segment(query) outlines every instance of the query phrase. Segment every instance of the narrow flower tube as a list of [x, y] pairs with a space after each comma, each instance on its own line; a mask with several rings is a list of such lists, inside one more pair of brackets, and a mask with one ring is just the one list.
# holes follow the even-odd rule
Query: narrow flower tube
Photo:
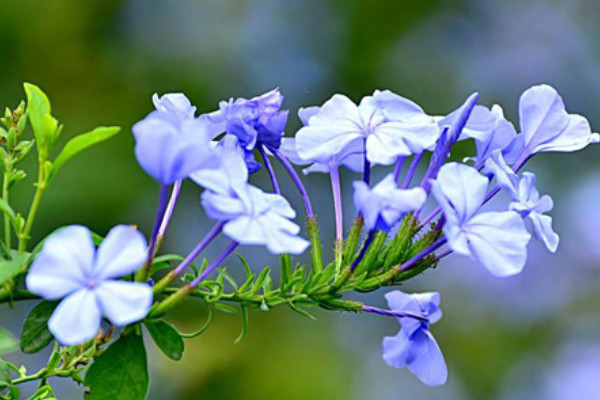
[[209, 275], [217, 269], [220, 265], [235, 249], [239, 244], [238, 242], [232, 241], [218, 257], [197, 277], [191, 282], [188, 286], [192, 289], [196, 287]]
[[182, 180], [178, 180], [174, 184], [168, 204], [161, 223], [158, 233], [158, 242], [160, 243], [164, 237], [167, 229], [170, 223], [174, 210], [176, 204], [179, 196], [182, 184]]
[[307, 191], [300, 178], [289, 161], [287, 159], [279, 150], [279, 149], [268, 147], [269, 151], [277, 158], [286, 170], [292, 179], [301, 195], [303, 200], [308, 218], [311, 219], [315, 216], [314, 215], [310, 199]]
[[265, 151], [264, 146], [260, 146], [258, 149], [260, 153], [269, 176], [273, 187], [273, 192], [277, 194], [281, 193], [279, 184], [272, 165]]
[[336, 165], [330, 167], [330, 173], [332, 188], [334, 207], [336, 226], [336, 235], [335, 248], [336, 266], [339, 268], [342, 262], [343, 246], [343, 213], [340, 182], [339, 167]]

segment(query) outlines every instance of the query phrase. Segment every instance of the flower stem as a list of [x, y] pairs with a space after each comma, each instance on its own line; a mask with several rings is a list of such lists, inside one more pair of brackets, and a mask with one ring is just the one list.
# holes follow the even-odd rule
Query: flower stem
[[425, 322], [429, 319], [422, 315], [414, 313], [402, 311], [396, 311], [379, 308], [366, 305], [362, 306], [362, 311], [376, 314], [384, 316], [389, 316], [399, 318], [406, 318], [404, 317], [413, 318]]
[[340, 182], [339, 169], [338, 165], [330, 165], [330, 173], [333, 197], [336, 227], [335, 255], [336, 265], [337, 269], [341, 268], [343, 251], [343, 213]]
[[[9, 204], [9, 190], [8, 188], [10, 171], [10, 167], [7, 165], [4, 172], [3, 181], [2, 198], [6, 204]], [[5, 243], [7, 248], [10, 249], [11, 247], [11, 239], [12, 234], [11, 230], [10, 219], [8, 215], [4, 212], [4, 229]]]
[[350, 271], [353, 272], [362, 260], [365, 255], [375, 236], [376, 231], [377, 230], [373, 229], [368, 232], [368, 233], [367, 237], [359, 254], [355, 260], [353, 262], [350, 267]]
[[321, 247], [319, 231], [317, 222], [315, 217], [307, 217], [307, 227], [310, 241], [311, 245], [311, 257], [313, 269], [317, 272], [321, 271], [323, 268], [323, 264], [321, 252]]
[[420, 153], [415, 155], [411, 161], [410, 165], [402, 185], [401, 188], [403, 189], [407, 189], [410, 185], [414, 176], [419, 163], [424, 155], [424, 151]]
[[404, 272], [408, 270], [414, 266], [418, 262], [432, 253], [443, 245], [447, 242], [447, 238], [440, 238], [429, 246], [420, 252], [412, 258], [403, 264], [399, 265], [395, 267], [396, 271], [400, 272]]
[[189, 254], [176, 268], [172, 270], [162, 279], [158, 283], [154, 285], [153, 289], [155, 293], [159, 293], [172, 283], [176, 278], [182, 274], [185, 269], [189, 266], [212, 241], [216, 238], [223, 228], [224, 222], [218, 222], [199, 242], [193, 250]]
[[150, 241], [150, 245], [149, 245], [146, 263], [140, 268], [136, 274], [135, 280], [139, 282], [145, 282], [147, 279], [152, 265], [152, 261], [155, 254], [158, 233], [164, 216], [167, 204], [167, 200], [169, 196], [169, 186], [165, 185], [160, 186], [159, 202], [156, 213], [155, 222]]
[[237, 247], [239, 243], [235, 241], [232, 241], [218, 257], [197, 277], [188, 285], [193, 289], [197, 286], [221, 264]]
[[19, 251], [24, 251], [27, 249], [27, 245], [36, 215], [40, 205], [42, 197], [46, 187], [46, 179], [44, 166], [45, 162], [44, 158], [39, 160], [38, 175], [38, 179], [36, 185], [36, 190], [29, 212], [28, 212], [25, 226], [19, 234], [19, 245], [18, 247]]
[[300, 178], [287, 158], [282, 154], [280, 150], [272, 147], [267, 147], [279, 161], [283, 166], [294, 182], [303, 199], [306, 211], [307, 216], [309, 219], [314, 218], [314, 214], [308, 193]]
[[396, 164], [394, 170], [394, 181], [397, 182], [401, 174], [406, 158], [405, 156], [399, 156], [397, 159]]
[[261, 156], [271, 181], [273, 188], [273, 192], [277, 194], [281, 193], [279, 184], [275, 173], [272, 165], [265, 151], [264, 145], [262, 145], [257, 147]]
[[182, 180], [178, 180], [174, 184], [168, 204], [161, 223], [157, 236], [157, 248], [159, 248], [164, 238], [167, 229], [170, 223], [174, 210], [176, 204], [179, 196], [182, 184]]

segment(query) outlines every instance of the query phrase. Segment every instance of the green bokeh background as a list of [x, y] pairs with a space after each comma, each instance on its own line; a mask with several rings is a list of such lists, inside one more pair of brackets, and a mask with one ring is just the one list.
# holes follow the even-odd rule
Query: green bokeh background
[[[595, 1], [365, 0], [232, 1], [153, 0], [0, 0], [0, 105], [15, 106], [23, 98], [22, 82], [38, 83], [52, 99], [53, 114], [66, 125], [61, 141], [99, 125], [121, 125], [124, 131], [116, 138], [84, 153], [63, 169], [46, 195], [33, 236], [37, 241], [59, 226], [78, 223], [102, 233], [119, 223], [137, 223], [144, 232], [150, 232], [158, 187], [136, 164], [130, 127], [151, 110], [151, 94], [184, 90], [201, 112], [213, 111], [221, 99], [258, 94], [280, 86], [291, 114], [288, 136], [300, 126], [294, 112], [301, 106], [321, 103], [337, 91], [357, 99], [377, 88], [388, 88], [417, 101], [431, 114], [444, 114], [456, 108], [471, 91], [480, 91], [482, 104], [500, 103], [515, 122], [518, 95], [529, 86], [543, 82], [553, 84], [564, 96], [569, 110], [585, 114], [597, 128], [599, 121], [600, 75], [599, 5]], [[312, 322], [286, 309], [251, 313], [249, 334], [241, 344], [233, 344], [242, 323], [237, 315], [218, 314], [211, 328], [201, 337], [188, 342], [184, 360], [174, 364], [151, 347], [152, 399], [555, 399], [553, 372], [572, 357], [588, 356], [569, 350], [574, 342], [586, 349], [598, 348], [598, 289], [597, 221], [594, 212], [600, 193], [583, 189], [600, 182], [599, 149], [593, 148], [577, 154], [543, 156], [533, 162], [543, 192], [551, 192], [556, 200], [556, 229], [563, 234], [559, 254], [551, 258], [535, 243], [525, 277], [501, 281], [491, 279], [466, 259], [453, 259], [407, 285], [404, 290], [439, 290], [443, 294], [445, 318], [433, 328], [450, 367], [450, 382], [443, 388], [424, 388], [408, 371], [391, 369], [379, 358], [381, 338], [398, 330], [395, 320], [317, 312], [318, 322]], [[197, 188], [187, 183], [164, 250], [185, 253], [210, 226], [199, 205]], [[307, 180], [325, 236], [331, 237], [333, 222], [327, 176], [310, 176]], [[182, 330], [192, 331], [207, 317], [202, 305], [191, 302], [177, 311], [173, 319]], [[2, 308], [0, 318], [17, 333], [28, 305], [14, 309]], [[33, 175], [15, 190], [15, 208], [26, 209], [32, 192]], [[276, 262], [262, 249], [244, 248], [256, 268]], [[83, 390], [55, 381], [61, 399], [79, 398]], [[346, 219], [352, 217], [350, 183], [355, 176], [345, 175]], [[282, 186], [300, 211], [300, 202], [288, 181]], [[599, 391], [583, 392], [584, 386], [572, 386], [573, 399]], [[44, 360], [30, 356], [16, 359], [38, 366]], [[598, 369], [581, 372], [591, 386]], [[363, 298], [382, 306], [382, 292]], [[258, 174], [253, 181], [267, 188], [265, 174]], [[454, 157], [461, 158], [470, 149], [465, 145]], [[213, 256], [222, 245], [220, 241], [206, 255]]]

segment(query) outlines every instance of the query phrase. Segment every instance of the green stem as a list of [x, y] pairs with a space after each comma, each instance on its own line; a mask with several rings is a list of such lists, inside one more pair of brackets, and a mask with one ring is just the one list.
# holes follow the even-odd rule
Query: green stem
[[38, 179], [36, 186], [36, 191], [29, 211], [27, 216], [27, 220], [24, 228], [19, 235], [19, 251], [26, 251], [30, 233], [38, 210], [41, 202], [42, 197], [46, 187], [46, 180], [45, 176], [44, 169], [45, 160], [41, 159], [39, 160]]
[[317, 224], [316, 217], [312, 216], [307, 219], [307, 225], [311, 246], [311, 253], [312, 265], [315, 272], [319, 272], [323, 270], [323, 264], [321, 252], [321, 248], [320, 237]]
[[[4, 173], [3, 180], [2, 199], [9, 205], [9, 190], [8, 186], [9, 184], [9, 179], [11, 168], [7, 165]], [[7, 248], [10, 249], [11, 247], [11, 239], [12, 234], [11, 230], [10, 219], [9, 217], [5, 212], [4, 217], [4, 229], [5, 243]]]

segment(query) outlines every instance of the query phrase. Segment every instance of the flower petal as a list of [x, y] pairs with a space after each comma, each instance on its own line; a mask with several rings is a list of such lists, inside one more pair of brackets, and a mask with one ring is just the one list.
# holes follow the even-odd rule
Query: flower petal
[[448, 370], [443, 356], [439, 347], [432, 334], [427, 329], [421, 329], [414, 334], [411, 338], [415, 352], [411, 351], [412, 359], [408, 359], [408, 368], [414, 374], [425, 384], [429, 386], [439, 386], [446, 383], [448, 376]]
[[61, 298], [74, 291], [83, 287], [88, 278], [93, 276], [93, 266], [95, 249], [90, 232], [87, 228], [75, 225], [63, 228], [49, 237], [45, 242], [42, 250], [33, 263], [26, 278], [26, 283], [28, 290], [49, 300]]
[[97, 334], [100, 327], [101, 317], [101, 312], [97, 302], [96, 296], [93, 291], [86, 289], [81, 289], [71, 294], [62, 301], [55, 310], [48, 322], [48, 327], [59, 343], [63, 345], [70, 346], [81, 344], [94, 338]]
[[102, 280], [118, 278], [133, 273], [143, 265], [147, 256], [147, 245], [144, 236], [136, 229], [130, 226], [124, 225], [119, 225], [111, 229], [111, 230], [99, 247], [96, 257], [95, 268], [96, 279]]
[[143, 283], [119, 281], [104, 281], [98, 285], [95, 289], [99, 305], [103, 313], [114, 325], [123, 326], [143, 319], [148, 313], [152, 304], [153, 296], [152, 288], [148, 285]]
[[383, 358], [387, 364], [395, 368], [403, 368], [407, 366], [407, 361], [411, 348], [411, 342], [405, 331], [402, 328], [397, 335], [392, 337], [385, 337], [383, 340]]
[[552, 219], [550, 216], [544, 215], [535, 212], [529, 213], [529, 218], [533, 225], [534, 233], [537, 239], [542, 241], [549, 251], [553, 253], [557, 250], [559, 243], [559, 237], [557, 233], [553, 231], [552, 224]]

